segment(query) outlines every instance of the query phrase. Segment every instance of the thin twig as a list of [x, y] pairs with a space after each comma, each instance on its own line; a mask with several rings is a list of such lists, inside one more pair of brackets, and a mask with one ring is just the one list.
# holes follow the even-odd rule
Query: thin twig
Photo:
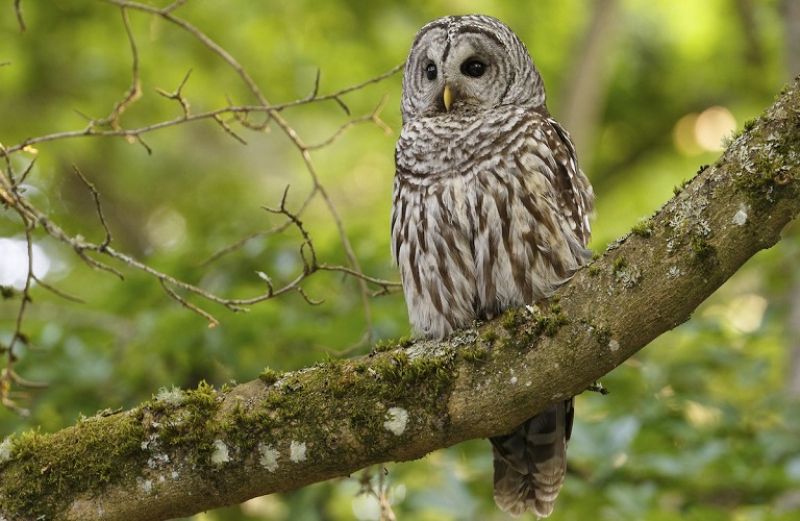
[[184, 119], [188, 119], [190, 112], [190, 102], [183, 96], [182, 91], [183, 88], [186, 84], [191, 74], [192, 69], [189, 69], [175, 91], [169, 93], [159, 88], [155, 89], [157, 93], [169, 99], [176, 100], [180, 105], [183, 111]]
[[[333, 99], [346, 93], [351, 92], [356, 89], [351, 86], [331, 94], [318, 97], [311, 101], [299, 100], [278, 104], [264, 106], [258, 105], [251, 105], [229, 106], [176, 118], [130, 129], [104, 130], [96, 128], [95, 124], [91, 124], [91, 117], [89, 126], [79, 130], [64, 131], [28, 138], [18, 144], [6, 147], [5, 154], [11, 155], [27, 148], [33, 152], [33, 145], [62, 140], [85, 137], [117, 137], [130, 138], [190, 122], [213, 119], [217, 116], [256, 113], [277, 113], [285, 109]], [[360, 83], [361, 88], [375, 82], [377, 78], [386, 79], [400, 69], [396, 67], [390, 71], [370, 80]]]
[[225, 132], [231, 136], [240, 143], [247, 146], [247, 142], [232, 129], [219, 115], [218, 115], [213, 118]]
[[103, 241], [99, 246], [99, 251], [104, 251], [112, 243], [112, 236], [102, 209], [99, 193], [93, 183], [92, 183], [87, 179], [76, 165], [72, 165], [74, 172], [89, 190], [93, 198], [97, 215], [105, 232], [105, 237]]
[[37, 285], [64, 299], [75, 303], [84, 304], [85, 302], [83, 299], [67, 293], [45, 282], [34, 274], [33, 278]]
[[340, 126], [337, 130], [326, 139], [316, 144], [306, 146], [308, 150], [317, 150], [328, 146], [332, 144], [348, 130], [354, 126], [364, 123], [373, 123], [383, 130], [387, 134], [391, 134], [392, 130], [379, 116], [385, 106], [387, 98], [385, 95], [380, 102], [371, 113], [348, 121]]
[[176, 293], [168, 284], [164, 279], [160, 279], [160, 282], [164, 290], [175, 300], [188, 309], [204, 318], [208, 321], [208, 328], [214, 328], [219, 326], [219, 322], [214, 316], [188, 301]]
[[22, 11], [21, 0], [14, 0], [14, 9], [18, 24], [21, 32], [26, 32], [26, 24], [25, 24]]
[[[124, 27], [130, 45], [132, 60], [131, 84], [121, 100], [114, 105], [110, 114], [105, 118], [93, 123], [98, 125], [109, 124], [115, 130], [121, 130], [120, 118], [127, 108], [139, 99], [142, 93], [139, 69], [139, 59], [137, 45], [130, 24], [126, 8], [122, 6], [120, 9]], [[130, 142], [134, 142], [135, 136], [127, 136]]]
[[17, 312], [14, 331], [8, 345], [4, 349], [6, 356], [6, 364], [0, 373], [0, 403], [23, 416], [29, 415], [28, 410], [17, 405], [10, 395], [12, 384], [18, 383], [19, 379], [13, 369], [16, 358], [14, 350], [18, 342], [28, 343], [27, 337], [22, 333], [22, 325], [28, 304], [31, 300], [30, 295], [31, 284], [34, 276], [33, 271], [33, 244], [31, 232], [33, 226], [23, 213], [17, 212], [23, 220], [26, 242], [27, 261], [25, 283], [20, 296], [20, 305]]
[[34, 157], [24, 170], [20, 177], [16, 182], [17, 185], [24, 183], [29, 174], [32, 170], [37, 160], [38, 156], [34, 156]]

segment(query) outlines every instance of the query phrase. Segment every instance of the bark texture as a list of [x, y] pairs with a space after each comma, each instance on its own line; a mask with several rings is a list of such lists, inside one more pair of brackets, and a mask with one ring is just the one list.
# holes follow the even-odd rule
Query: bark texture
[[459, 333], [444, 342], [412, 342], [382, 346], [363, 358], [326, 363], [291, 373], [264, 372], [260, 379], [231, 388], [164, 391], [132, 410], [98, 415], [54, 434], [26, 433], [0, 443], [0, 520], [159, 520], [182, 516], [354, 472], [372, 463], [413, 459], [461, 441], [505, 433], [552, 402], [577, 394], [664, 332], [687, 320], [694, 309], [755, 253], [778, 242], [782, 228], [800, 212], [800, 91], [796, 80], [759, 119], [749, 123], [715, 165], [703, 169], [649, 220], [611, 246], [604, 255], [579, 273], [544, 306], [511, 311], [490, 322]]

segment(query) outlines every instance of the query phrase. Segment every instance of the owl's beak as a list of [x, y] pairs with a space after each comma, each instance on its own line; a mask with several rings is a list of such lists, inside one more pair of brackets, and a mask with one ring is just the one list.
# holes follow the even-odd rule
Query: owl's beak
[[444, 105], [446, 110], [449, 111], [453, 101], [453, 95], [450, 87], [446, 84], [443, 91], [443, 99]]

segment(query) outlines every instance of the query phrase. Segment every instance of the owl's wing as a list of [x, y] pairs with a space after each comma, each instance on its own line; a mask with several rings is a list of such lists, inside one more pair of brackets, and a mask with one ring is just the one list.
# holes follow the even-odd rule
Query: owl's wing
[[545, 118], [546, 125], [544, 133], [548, 148], [552, 151], [552, 155], [555, 165], [553, 172], [554, 177], [552, 181], [555, 189], [561, 215], [569, 221], [578, 238], [584, 246], [588, 243], [591, 233], [589, 218], [593, 208], [594, 194], [590, 183], [578, 165], [576, 151], [568, 133], [559, 123], [551, 118]]
[[[525, 230], [539, 231], [540, 236], [532, 235], [542, 255], [529, 257], [529, 265], [538, 279], [546, 278], [551, 272], [535, 262], [543, 256], [551, 266], [566, 265], [576, 268], [588, 261], [589, 253], [585, 248], [590, 236], [589, 216], [594, 202], [590, 184], [578, 166], [575, 151], [568, 134], [556, 121], [533, 114], [519, 146], [512, 153], [517, 168], [512, 170], [518, 183], [529, 190], [511, 202], [512, 211], [524, 214], [516, 222], [523, 238], [528, 236]], [[573, 423], [573, 399], [555, 404], [524, 422], [509, 434], [490, 438], [494, 448], [494, 498], [502, 509], [516, 516], [529, 509], [541, 517], [549, 516], [566, 474], [566, 449]]]

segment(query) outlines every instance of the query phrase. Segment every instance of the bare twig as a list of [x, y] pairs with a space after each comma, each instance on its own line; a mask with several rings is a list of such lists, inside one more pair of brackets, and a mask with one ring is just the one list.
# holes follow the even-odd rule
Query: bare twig
[[189, 69], [183, 79], [174, 92], [169, 93], [159, 88], [155, 89], [157, 93], [169, 99], [176, 100], [180, 105], [183, 111], [184, 119], [188, 118], [190, 113], [190, 102], [183, 96], [182, 91], [183, 88], [186, 84], [193, 70]]
[[12, 385], [20, 381], [13, 368], [16, 361], [16, 356], [14, 350], [18, 342], [28, 343], [28, 338], [22, 333], [22, 327], [25, 314], [28, 305], [31, 300], [30, 295], [31, 284], [34, 276], [33, 271], [33, 244], [31, 232], [33, 226], [23, 213], [17, 212], [23, 220], [25, 233], [27, 260], [25, 283], [20, 296], [20, 305], [16, 316], [15, 327], [9, 344], [2, 349], [6, 355], [6, 364], [0, 373], [0, 403], [6, 407], [26, 417], [29, 413], [26, 409], [18, 406], [11, 396]]
[[26, 24], [25, 24], [22, 11], [21, 0], [14, 0], [14, 9], [18, 24], [21, 32], [26, 32]]
[[[267, 236], [279, 233], [291, 226], [292, 222], [290, 219], [286, 219], [284, 222], [269, 229], [252, 233], [218, 250], [213, 254], [201, 263], [201, 267], [207, 265], [230, 253], [242, 248], [244, 244], [253, 239]], [[313, 187], [295, 214], [299, 218], [317, 193], [316, 187]]]
[[34, 157], [24, 170], [20, 177], [16, 182], [17, 185], [24, 183], [27, 177], [32, 170], [36, 162], [38, 156], [34, 156]]
[[188, 309], [204, 318], [208, 321], [208, 328], [214, 328], [220, 324], [214, 316], [188, 301], [179, 295], [161, 278], [160, 282], [164, 290], [175, 300]]
[[[126, 138], [139, 137], [145, 134], [190, 122], [212, 119], [219, 116], [228, 115], [244, 115], [252, 113], [275, 113], [290, 108], [333, 99], [346, 93], [354, 91], [354, 87], [349, 87], [328, 95], [320, 96], [311, 101], [299, 100], [278, 104], [264, 106], [256, 105], [248, 105], [230, 106], [193, 114], [130, 129], [108, 130], [97, 129], [95, 124], [91, 124], [80, 130], [64, 131], [28, 138], [18, 144], [6, 147], [5, 153], [9, 155], [28, 149], [34, 151], [33, 145], [68, 139], [87, 137], [121, 137]], [[377, 81], [377, 78], [385, 79], [399, 71], [399, 66], [380, 76], [359, 84], [361, 88]]]
[[[294, 224], [303, 237], [303, 242], [300, 248], [300, 253], [304, 263], [304, 273], [309, 274], [317, 269], [318, 266], [315, 249], [308, 233], [297, 215], [288, 211], [286, 207], [286, 200], [290, 186], [287, 185], [284, 190], [279, 208], [264, 207], [265, 210], [271, 213], [287, 216], [287, 220]], [[306, 249], [310, 251], [311, 257], [310, 261], [306, 258], [305, 251]]]
[[[129, 21], [127, 11], [123, 6], [120, 9], [124, 27], [129, 43], [131, 51], [132, 61], [131, 84], [121, 100], [114, 105], [110, 114], [105, 118], [93, 123], [97, 125], [103, 125], [107, 124], [117, 131], [121, 130], [120, 118], [127, 108], [137, 101], [141, 97], [142, 91], [139, 70], [139, 59], [137, 45]], [[135, 141], [136, 136], [127, 136], [130, 143]]]
[[[385, 465], [381, 464], [364, 469], [359, 479], [360, 487], [358, 494], [372, 496], [378, 502], [379, 508], [379, 521], [396, 521], [396, 516], [393, 511], [388, 493], [389, 489], [386, 477], [388, 474], [388, 470]], [[373, 476], [373, 469], [377, 468], [377, 485]]]
[[247, 146], [247, 142], [240, 136], [217, 114], [213, 119], [217, 122], [220, 127], [228, 134], [240, 143]]
[[73, 302], [82, 304], [86, 302], [83, 299], [67, 293], [45, 282], [34, 274], [33, 278], [37, 285], [64, 299]]
[[173, 11], [180, 7], [188, 1], [186, 0], [176, 0], [164, 8], [163, 7], [163, 11], [168, 13]]
[[391, 134], [392, 130], [380, 117], [380, 114], [384, 108], [387, 100], [387, 96], [384, 96], [374, 110], [369, 114], [348, 121], [342, 125], [330, 136], [326, 139], [316, 144], [307, 146], [307, 150], [315, 150], [323, 148], [330, 145], [349, 129], [356, 125], [364, 123], [372, 123], [379, 127], [387, 134]]
[[105, 232], [105, 237], [102, 243], [98, 247], [101, 252], [105, 250], [109, 246], [112, 241], [112, 236], [106, 220], [103, 213], [99, 194], [95, 186], [87, 179], [76, 165], [73, 165], [73, 170], [76, 175], [84, 184], [89, 190], [93, 198], [97, 215]]

